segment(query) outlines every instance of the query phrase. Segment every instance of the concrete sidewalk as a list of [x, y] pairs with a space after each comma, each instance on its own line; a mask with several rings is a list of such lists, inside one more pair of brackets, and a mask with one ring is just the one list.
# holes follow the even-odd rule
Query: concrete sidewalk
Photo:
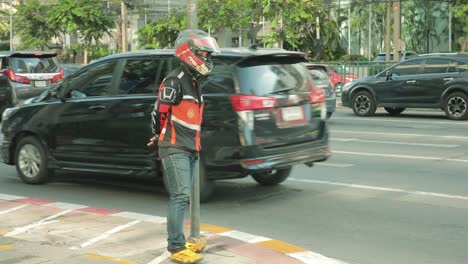
[[[59, 264], [98, 263], [122, 263], [126, 264], [143, 263], [155, 264], [162, 263], [173, 263], [169, 258], [169, 254], [166, 250], [166, 219], [163, 217], [98, 208], [93, 208], [81, 205], [63, 203], [47, 200], [0, 194], [0, 264], [36, 264], [55, 263]], [[206, 224], [201, 224], [202, 235], [207, 237], [208, 241], [201, 264], [246, 264], [261, 263], [276, 264], [322, 263], [337, 264], [343, 262], [317, 254], [300, 247], [281, 241], [246, 233], [228, 228]], [[188, 222], [186, 227], [187, 237], [190, 228]]]

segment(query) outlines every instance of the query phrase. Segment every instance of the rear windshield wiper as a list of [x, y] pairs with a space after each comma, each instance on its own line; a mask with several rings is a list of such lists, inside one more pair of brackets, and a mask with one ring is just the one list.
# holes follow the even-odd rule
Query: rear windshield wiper
[[285, 88], [283, 89], [278, 90], [271, 92], [269, 93], [271, 94], [275, 94], [284, 93], [292, 90], [295, 88]]

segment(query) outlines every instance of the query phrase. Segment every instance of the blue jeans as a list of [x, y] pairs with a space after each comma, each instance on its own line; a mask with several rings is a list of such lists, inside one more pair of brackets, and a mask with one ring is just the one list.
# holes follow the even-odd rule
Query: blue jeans
[[198, 170], [199, 163], [198, 154], [184, 153], [175, 153], [162, 159], [162, 163], [164, 168], [164, 176], [166, 179], [170, 199], [168, 207], [167, 220], [168, 245], [167, 250], [173, 253], [185, 249], [185, 237], [183, 227], [186, 209], [188, 206], [192, 189], [194, 176], [198, 175], [199, 169]]

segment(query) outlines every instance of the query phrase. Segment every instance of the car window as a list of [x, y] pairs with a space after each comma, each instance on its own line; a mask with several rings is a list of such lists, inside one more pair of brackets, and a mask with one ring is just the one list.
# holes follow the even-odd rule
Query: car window
[[284, 91], [288, 93], [307, 92], [308, 90], [307, 85], [307, 81], [310, 77], [309, 76], [308, 70], [302, 63], [288, 63], [285, 60], [285, 63], [267, 64], [254, 65], [246, 67], [238, 67], [240, 79], [240, 87], [241, 93], [263, 96]]
[[449, 64], [448, 72], [464, 72], [468, 71], [468, 64], [466, 63], [453, 60], [451, 60], [450, 59]]
[[117, 92], [120, 94], [145, 94], [149, 93], [156, 94], [158, 84], [156, 84], [156, 80], [161, 80], [161, 71], [164, 64], [164, 60], [160, 58], [134, 58], [132, 59], [127, 59], [125, 66], [121, 75], [120, 81], [119, 88]]
[[435, 58], [427, 58], [423, 64], [423, 73], [425, 74], [429, 74], [446, 73], [448, 69], [448, 61], [447, 59]]
[[221, 60], [213, 60], [214, 66], [212, 72], [203, 79], [200, 84], [203, 94], [218, 93], [226, 93], [231, 94], [235, 93], [235, 86], [233, 76], [233, 67], [229, 65], [225, 62]]
[[328, 80], [329, 78], [329, 77], [325, 69], [321, 68], [313, 68], [308, 70], [313, 80]]
[[415, 60], [405, 61], [397, 65], [392, 69], [392, 73], [398, 75], [398, 76], [413, 75], [419, 74], [422, 72], [421, 69], [421, 65], [422, 59], [413, 59]]
[[16, 73], [22, 74], [31, 73], [55, 73], [59, 71], [58, 61], [57, 61], [56, 57], [10, 57], [12, 70]]
[[112, 77], [114, 73], [115, 68], [117, 64], [117, 61], [109, 61], [94, 65], [87, 69], [82, 71], [77, 75], [74, 76], [69, 82], [69, 87], [74, 90], [78, 91], [84, 95], [82, 96], [104, 96], [112, 94]]

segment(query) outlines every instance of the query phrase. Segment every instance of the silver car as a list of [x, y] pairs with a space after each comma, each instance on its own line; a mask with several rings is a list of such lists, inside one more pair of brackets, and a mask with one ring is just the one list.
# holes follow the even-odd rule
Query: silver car
[[328, 74], [328, 70], [326, 65], [308, 63], [306, 66], [309, 70], [315, 88], [323, 89], [324, 93], [326, 97], [327, 115], [328, 120], [336, 110], [336, 94]]
[[6, 108], [16, 105], [29, 98], [37, 96], [41, 93], [50, 85], [64, 78], [64, 71], [58, 66], [57, 54], [52, 52], [32, 51], [9, 51], [7, 52], [0, 52], [0, 114]]

